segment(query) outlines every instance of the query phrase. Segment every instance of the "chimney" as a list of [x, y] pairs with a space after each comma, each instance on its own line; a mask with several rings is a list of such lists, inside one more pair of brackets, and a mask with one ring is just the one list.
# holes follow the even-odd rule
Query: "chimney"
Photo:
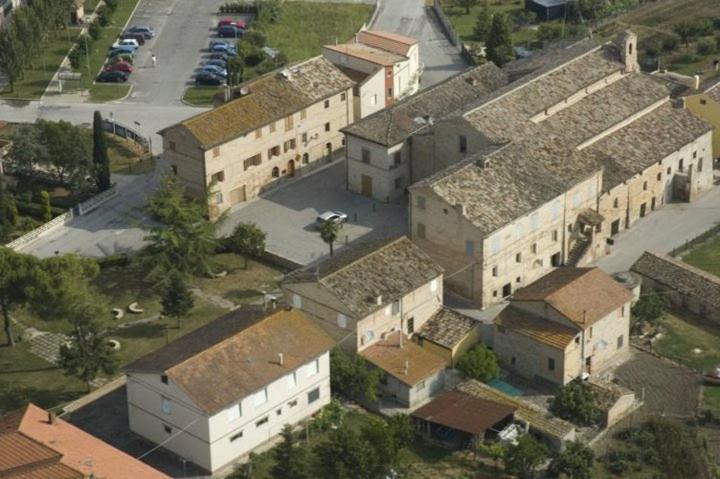
[[284, 354], [282, 353], [278, 353], [278, 361], [280, 366], [284, 366]]
[[382, 295], [378, 295], [376, 298], [376, 304], [378, 305], [382, 305]]
[[700, 88], [700, 76], [698, 75], [694, 75], [693, 78], [693, 87], [695, 90], [699, 90]]
[[56, 422], [57, 417], [55, 413], [51, 411], [48, 411], [48, 424], [55, 424]]
[[472, 86], [476, 86], [477, 84], [477, 79], [471, 76], [466, 78], [467, 83]]
[[403, 374], [406, 375], [408, 374], [409, 368], [409, 360], [405, 360], [404, 369], [404, 370]]

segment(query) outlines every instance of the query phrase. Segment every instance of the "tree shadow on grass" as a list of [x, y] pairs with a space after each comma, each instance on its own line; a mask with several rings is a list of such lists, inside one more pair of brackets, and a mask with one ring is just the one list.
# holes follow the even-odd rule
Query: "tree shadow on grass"
[[251, 289], [244, 290], [236, 289], [225, 292], [223, 296], [225, 299], [243, 302], [261, 297], [263, 293], [257, 290]]
[[126, 328], [117, 329], [112, 332], [112, 336], [122, 338], [129, 339], [152, 338], [164, 337], [166, 325], [165, 323], [152, 322], [154, 323], [148, 323], [140, 324]]
[[36, 405], [43, 408], [52, 408], [76, 399], [86, 393], [82, 388], [76, 390], [68, 389], [65, 387], [58, 387], [51, 389], [39, 389], [33, 386], [22, 386], [7, 382], [0, 382], [0, 415], [13, 410], [18, 409], [31, 402]]

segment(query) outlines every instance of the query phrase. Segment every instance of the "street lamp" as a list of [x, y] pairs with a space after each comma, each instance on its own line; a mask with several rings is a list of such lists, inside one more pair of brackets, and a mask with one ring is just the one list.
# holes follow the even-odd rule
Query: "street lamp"
[[113, 131], [113, 135], [116, 136], [116, 127], [114, 119], [114, 113], [112, 112], [109, 113], [110, 120], [112, 124]]

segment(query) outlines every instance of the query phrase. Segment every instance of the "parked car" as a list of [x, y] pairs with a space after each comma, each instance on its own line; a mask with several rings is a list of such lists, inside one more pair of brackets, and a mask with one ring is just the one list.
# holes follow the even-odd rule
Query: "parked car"
[[237, 27], [241, 29], [246, 29], [246, 23], [243, 19], [236, 20], [225, 18], [226, 19], [221, 19], [218, 23], [218, 29], [219, 29], [224, 26], [233, 26]]
[[110, 64], [106, 65], [105, 71], [109, 72], [114, 71], [119, 71], [124, 72], [130, 74], [135, 70], [130, 63], [125, 61], [120, 61]]
[[323, 226], [327, 222], [333, 222], [341, 225], [347, 221], [347, 214], [339, 211], [327, 211], [319, 215], [316, 219], [316, 226], [319, 228]]
[[125, 33], [138, 33], [143, 35], [147, 39], [153, 38], [155, 35], [155, 31], [151, 28], [147, 26], [133, 26], [125, 31]]
[[134, 57], [136, 53], [137, 49], [133, 47], [125, 45], [123, 45], [111, 49], [108, 54], [108, 58], [120, 54], [125, 54], [130, 55]]
[[225, 79], [212, 73], [208, 72], [201, 72], [196, 75], [195, 80], [195, 84], [198, 86], [217, 86], [224, 85]]
[[211, 59], [203, 62], [202, 65], [203, 67], [207, 65], [217, 66], [218, 67], [223, 69], [227, 69], [227, 63], [225, 60], [217, 59]]
[[214, 52], [216, 53], [212, 53], [209, 55], [209, 59], [214, 60], [221, 60], [226, 62], [229, 61], [230, 57], [228, 54], [220, 52]]
[[120, 39], [113, 44], [111, 48], [116, 48], [120, 46], [131, 46], [135, 48], [139, 48], [139, 43], [137, 40], [130, 38], [123, 38], [125, 39]]
[[210, 45], [210, 51], [214, 53], [223, 53], [229, 56], [233, 57], [237, 55], [237, 53], [235, 45], [228, 44], [223, 42], [224, 43], [215, 43]]
[[107, 61], [108, 64], [111, 64], [116, 63], [122, 61], [126, 62], [132, 65], [134, 61], [134, 57], [130, 54], [125, 53], [121, 53], [109, 57]]
[[119, 38], [122, 39], [133, 39], [137, 41], [140, 46], [144, 45], [146, 41], [145, 36], [139, 33], [122, 33]]
[[218, 36], [224, 38], [242, 38], [244, 34], [244, 30], [240, 28], [233, 25], [226, 25], [219, 28], [218, 31]]
[[129, 74], [125, 72], [121, 71], [103, 71], [97, 76], [96, 80], [97, 82], [118, 83], [123, 83], [128, 80]]
[[203, 65], [201, 68], [201, 72], [208, 72], [220, 77], [224, 79], [227, 78], [227, 70], [223, 68], [213, 65]]

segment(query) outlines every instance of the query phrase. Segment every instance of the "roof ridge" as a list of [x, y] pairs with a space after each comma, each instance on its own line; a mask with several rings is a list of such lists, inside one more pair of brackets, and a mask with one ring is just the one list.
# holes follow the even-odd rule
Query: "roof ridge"
[[404, 239], [408, 239], [404, 236], [401, 236], [393, 240], [372, 251], [368, 254], [361, 256], [332, 272], [318, 279], [318, 283], [322, 283], [326, 278], [332, 277], [338, 273], [345, 270], [349, 267], [357, 263], [366, 258], [371, 257], [377, 254], [398, 242]]

